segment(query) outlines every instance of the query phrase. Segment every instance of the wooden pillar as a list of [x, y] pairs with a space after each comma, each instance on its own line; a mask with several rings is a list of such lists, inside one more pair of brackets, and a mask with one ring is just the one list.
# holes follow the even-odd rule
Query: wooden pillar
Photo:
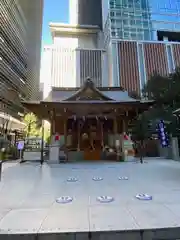
[[122, 128], [123, 132], [126, 132], [126, 122], [124, 121], [126, 121], [123, 117], [122, 121], [122, 125], [123, 127]]
[[104, 133], [103, 130], [104, 132], [103, 124], [104, 123], [100, 122], [101, 132], [101, 145], [103, 149], [104, 147]]
[[128, 130], [128, 111], [126, 111], [125, 114], [125, 116], [123, 120], [124, 121], [123, 124], [123, 132], [127, 132]]
[[[95, 151], [96, 145], [94, 148], [94, 141], [92, 131], [92, 125], [89, 124], [89, 135], [90, 141], [90, 145], [93, 151], [94, 149]], [[96, 116], [96, 125], [97, 123], [96, 127], [98, 127], [98, 121]], [[96, 128], [96, 133], [97, 135], [98, 131]]]
[[78, 143], [77, 150], [80, 151], [80, 122], [78, 118], [77, 122], [78, 120], [78, 127], [77, 131], [78, 135]]
[[64, 118], [64, 136], [65, 148], [67, 145], [67, 118]]
[[117, 132], [118, 131], [117, 126], [117, 117], [115, 117], [113, 121], [114, 133], [114, 148], [116, 146]]
[[123, 118], [123, 124], [122, 122], [123, 126], [123, 132], [127, 132], [128, 128], [128, 110], [127, 112], [126, 110], [125, 115]]
[[136, 113], [136, 119], [138, 117], [139, 113], [139, 109], [137, 107], [135, 111]]
[[114, 134], [117, 134], [118, 130], [117, 121], [117, 117], [115, 117], [113, 121]]
[[51, 134], [52, 135], [56, 134], [55, 133], [55, 129], [56, 131], [55, 126], [55, 112], [54, 108], [51, 112], [51, 124], [52, 122], [51, 131], [52, 131]]

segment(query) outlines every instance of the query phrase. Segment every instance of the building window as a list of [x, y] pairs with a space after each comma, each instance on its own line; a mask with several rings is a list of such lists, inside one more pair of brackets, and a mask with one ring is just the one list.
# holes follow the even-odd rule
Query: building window
[[116, 34], [113, 30], [112, 32], [112, 36], [115, 36]]

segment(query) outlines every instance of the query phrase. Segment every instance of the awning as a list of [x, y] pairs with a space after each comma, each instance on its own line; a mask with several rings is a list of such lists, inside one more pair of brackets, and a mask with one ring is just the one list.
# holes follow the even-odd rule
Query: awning
[[25, 128], [25, 124], [22, 122], [7, 114], [2, 112], [0, 112], [0, 127], [3, 127], [4, 124], [7, 124], [7, 130], [23, 130]]

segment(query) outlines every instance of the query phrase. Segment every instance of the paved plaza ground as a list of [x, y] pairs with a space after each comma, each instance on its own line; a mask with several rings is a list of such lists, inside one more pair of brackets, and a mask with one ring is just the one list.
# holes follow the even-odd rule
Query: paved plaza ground
[[[6, 239], [6, 234], [40, 234], [38, 240], [76, 239], [90, 239], [94, 240], [101, 239], [120, 239], [120, 234], [124, 234], [122, 239], [134, 240], [145, 239], [171, 239], [175, 236], [180, 238], [180, 232], [178, 228], [180, 227], [180, 163], [175, 161], [159, 159], [155, 160], [151, 159], [144, 164], [136, 163], [116, 163], [98, 162], [51, 165], [45, 164], [41, 167], [38, 163], [7, 163], [3, 165], [3, 169], [2, 180], [0, 184], [0, 239]], [[152, 201], [142, 201], [135, 198], [135, 195], [141, 193], [147, 193], [153, 196]], [[69, 196], [73, 198], [73, 202], [66, 204], [58, 204], [55, 199], [62, 196]], [[110, 203], [101, 203], [97, 201], [97, 196], [110, 196], [114, 198], [114, 201]], [[79, 180], [76, 182], [67, 182], [68, 177], [74, 177]], [[93, 181], [92, 177], [102, 177], [103, 181]], [[128, 176], [128, 180], [119, 180], [118, 177]], [[63, 234], [60, 239], [55, 235], [49, 235], [53, 233]], [[162, 227], [165, 231], [156, 231]], [[168, 233], [167, 228], [173, 228]], [[144, 238], [139, 236], [145, 233]], [[74, 233], [79, 234], [74, 237]]]

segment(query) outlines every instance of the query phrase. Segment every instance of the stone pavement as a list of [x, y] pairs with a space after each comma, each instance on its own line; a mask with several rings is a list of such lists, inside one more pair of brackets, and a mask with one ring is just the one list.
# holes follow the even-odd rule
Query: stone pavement
[[[2, 166], [4, 168], [0, 185], [0, 240], [22, 239], [31, 240], [35, 240], [38, 234], [38, 240], [76, 239], [109, 240], [123, 239], [134, 240], [166, 239], [173, 240], [180, 238], [180, 163], [169, 160], [157, 159], [159, 160], [149, 160], [148, 163], [141, 164], [133, 163], [109, 163], [99, 162], [50, 165], [45, 164], [42, 168], [38, 163], [29, 163], [17, 164], [7, 163]], [[135, 198], [135, 195], [141, 193], [147, 193], [153, 196], [153, 201], [142, 201]], [[62, 196], [69, 196], [73, 198], [73, 202], [66, 204], [57, 204], [56, 199]], [[97, 196], [109, 196], [114, 198], [114, 201], [110, 203], [101, 203], [97, 201]], [[77, 178], [78, 182], [66, 182], [69, 177]], [[103, 181], [93, 181], [92, 177], [102, 177]], [[129, 180], [120, 180], [117, 178], [127, 176]]]

